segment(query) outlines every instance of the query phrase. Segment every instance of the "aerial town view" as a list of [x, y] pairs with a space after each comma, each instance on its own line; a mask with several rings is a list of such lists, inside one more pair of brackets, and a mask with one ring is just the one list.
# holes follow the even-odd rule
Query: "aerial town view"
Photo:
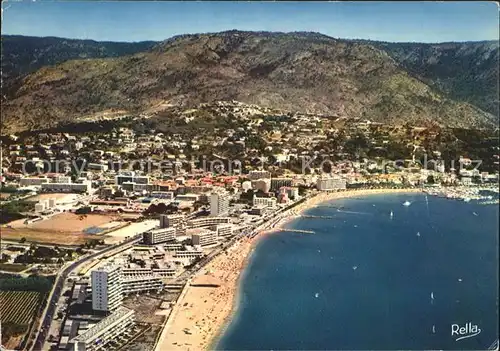
[[498, 350], [499, 162], [499, 11], [493, 2], [303, 2], [64, 2], [60, 1], [2, 2], [2, 104], [0, 146], [0, 349], [33, 351], [311, 350]]

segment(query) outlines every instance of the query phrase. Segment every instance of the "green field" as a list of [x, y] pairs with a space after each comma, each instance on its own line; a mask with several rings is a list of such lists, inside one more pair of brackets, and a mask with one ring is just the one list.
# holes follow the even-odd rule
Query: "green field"
[[55, 277], [31, 276], [25, 278], [6, 273], [0, 273], [0, 315], [2, 319], [2, 344], [10, 349], [24, 349], [29, 341], [25, 338], [27, 333], [30, 332], [33, 321], [38, 312], [47, 293], [51, 288]]
[[29, 265], [21, 264], [2, 263], [0, 263], [0, 271], [15, 272], [20, 272], [29, 268]]
[[34, 314], [39, 304], [40, 293], [35, 291], [0, 291], [0, 314], [2, 317], [2, 323], [11, 322], [20, 325], [29, 325], [31, 322]]

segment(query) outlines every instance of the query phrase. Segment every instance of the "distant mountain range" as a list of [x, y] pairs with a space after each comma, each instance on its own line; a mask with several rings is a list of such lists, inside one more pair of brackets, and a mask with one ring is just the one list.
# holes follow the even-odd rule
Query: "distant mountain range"
[[499, 41], [482, 41], [480, 42], [446, 43], [436, 44], [368, 42], [372, 45], [385, 51], [411, 73], [421, 79], [427, 84], [447, 94], [454, 99], [471, 103], [484, 110], [498, 116], [499, 112], [499, 90], [498, 86], [499, 74]]
[[152, 41], [136, 42], [132, 43], [120, 42], [100, 42], [89, 40], [68, 39], [53, 37], [38, 37], [11, 35], [4, 35], [2, 38], [2, 59], [1, 66], [3, 79], [9, 81], [16, 78], [35, 71], [45, 66], [56, 65], [69, 60], [78, 59], [119, 57], [133, 54], [151, 49], [158, 42]]
[[471, 128], [493, 127], [498, 121], [498, 73], [499, 55], [497, 42], [446, 43], [440, 44], [396, 43], [336, 39], [318, 33], [302, 32], [286, 33], [227, 31], [228, 32], [177, 36], [162, 42], [121, 43], [14, 36], [2, 36], [3, 106], [2, 133], [54, 126], [60, 122], [76, 121], [80, 118], [105, 111], [122, 111], [138, 113], [155, 106], [187, 106], [219, 100], [236, 100], [284, 110], [362, 118], [388, 123], [426, 125], [431, 121], [442, 125]]

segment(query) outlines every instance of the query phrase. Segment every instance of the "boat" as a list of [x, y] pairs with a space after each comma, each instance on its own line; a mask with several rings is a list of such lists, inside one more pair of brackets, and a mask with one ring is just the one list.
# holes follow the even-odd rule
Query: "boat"
[[420, 232], [417, 232], [416, 236], [417, 235], [419, 238], [420, 236]]
[[463, 198], [463, 200], [464, 202], [468, 202], [472, 200], [470, 199], [472, 198], [467, 197]]
[[407, 201], [406, 200], [403, 204], [403, 206], [406, 206], [407, 207], [411, 205], [411, 202]]
[[433, 325], [432, 330], [433, 333], [435, 333], [435, 325]]
[[393, 211], [390, 212], [390, 217], [392, 218], [394, 214], [393, 215]]
[[354, 266], [352, 267], [354, 271], [355, 270], [357, 269], [357, 266]]
[[479, 215], [475, 212], [473, 212], [474, 217], [475, 216], [477, 216]]
[[315, 296], [315, 298], [318, 298], [319, 297], [319, 293], [316, 293]]
[[431, 294], [431, 299], [434, 299], [434, 296], [432, 291]]

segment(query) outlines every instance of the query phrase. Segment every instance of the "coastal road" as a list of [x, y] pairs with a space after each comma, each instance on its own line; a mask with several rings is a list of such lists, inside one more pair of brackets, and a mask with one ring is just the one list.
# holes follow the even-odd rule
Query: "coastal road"
[[52, 320], [54, 314], [56, 309], [56, 305], [62, 293], [64, 283], [68, 276], [75, 268], [89, 260], [94, 259], [101, 255], [113, 250], [140, 240], [140, 237], [134, 237], [118, 245], [114, 245], [98, 252], [93, 253], [79, 260], [72, 263], [57, 274], [53, 288], [50, 293], [43, 313], [41, 319], [42, 321], [35, 336], [35, 341], [29, 349], [33, 351], [39, 351], [43, 349]]

